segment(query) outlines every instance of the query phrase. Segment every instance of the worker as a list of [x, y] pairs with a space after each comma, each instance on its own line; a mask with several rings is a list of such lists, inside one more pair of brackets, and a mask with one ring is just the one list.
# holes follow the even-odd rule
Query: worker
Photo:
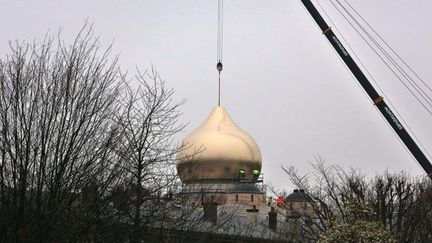
[[253, 171], [252, 169], [253, 181], [257, 181], [259, 177], [260, 173], [261, 172], [257, 169], [254, 169]]
[[240, 169], [239, 172], [239, 178], [241, 181], [245, 179], [245, 170], [244, 169]]
[[282, 196], [278, 196], [277, 201], [276, 199], [276, 203], [278, 207], [282, 207], [284, 204], [284, 200]]
[[267, 205], [270, 206], [271, 206], [273, 199], [271, 196], [267, 198]]

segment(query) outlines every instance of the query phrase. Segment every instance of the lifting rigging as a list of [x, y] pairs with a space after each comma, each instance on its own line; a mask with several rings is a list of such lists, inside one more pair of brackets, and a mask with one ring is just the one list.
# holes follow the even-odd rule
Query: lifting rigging
[[[407, 64], [396, 52], [374, 29], [354, 8], [347, 0], [344, 1], [347, 7], [342, 4], [340, 0], [332, 0], [329, 1], [371, 49], [381, 60], [389, 70], [393, 73], [396, 78], [409, 92], [428, 113], [430, 115], [432, 115], [432, 98], [429, 94], [432, 90], [432, 88]], [[360, 23], [363, 22], [367, 25], [367, 28]], [[361, 18], [358, 20], [354, 15], [354, 14]], [[378, 36], [378, 41], [373, 36], [373, 35]], [[368, 27], [372, 32], [371, 34], [367, 29]], [[406, 71], [404, 67], [407, 67], [409, 71]], [[414, 74], [414, 78], [410, 74], [410, 72]], [[350, 8], [354, 13], [349, 11]], [[381, 41], [384, 45], [380, 45]], [[403, 63], [398, 63], [398, 60]], [[397, 57], [395, 59], [391, 56]], [[420, 81], [419, 84], [416, 79]], [[389, 51], [385, 50], [389, 48]]]
[[218, 72], [218, 106], [220, 106], [221, 86], [221, 72], [223, 68], [222, 62], [223, 46], [223, 0], [218, 0], [218, 16], [217, 37], [217, 65], [216, 65]]
[[431, 163], [398, 119], [384, 100], [378, 93], [358, 66], [335, 34], [322, 17], [310, 0], [301, 0], [304, 5], [330, 43], [355, 77], [365, 91], [372, 100], [378, 109], [402, 141], [418, 162], [430, 178], [432, 179], [432, 165]]

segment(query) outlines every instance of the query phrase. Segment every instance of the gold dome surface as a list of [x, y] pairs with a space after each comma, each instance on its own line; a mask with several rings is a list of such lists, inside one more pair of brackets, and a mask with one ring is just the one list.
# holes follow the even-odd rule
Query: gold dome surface
[[177, 168], [181, 181], [186, 182], [196, 180], [210, 179], [217, 180], [234, 180], [239, 178], [239, 169], [245, 170], [245, 178], [249, 180], [252, 176], [252, 170], [256, 169], [261, 170], [261, 154], [258, 146], [251, 136], [250, 136], [235, 124], [228, 114], [225, 108], [221, 107], [215, 107], [201, 126], [184, 139], [183, 143], [184, 147], [178, 155], [177, 162]]

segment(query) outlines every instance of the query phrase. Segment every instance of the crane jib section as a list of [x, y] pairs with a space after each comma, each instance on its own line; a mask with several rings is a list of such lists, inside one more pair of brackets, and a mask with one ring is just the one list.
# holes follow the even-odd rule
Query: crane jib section
[[432, 164], [425, 155], [389, 107], [384, 100], [378, 93], [361, 70], [332, 30], [327, 24], [310, 0], [301, 0], [304, 5], [333, 47], [344, 62], [353, 74], [384, 117], [402, 141], [431, 179], [432, 179]]

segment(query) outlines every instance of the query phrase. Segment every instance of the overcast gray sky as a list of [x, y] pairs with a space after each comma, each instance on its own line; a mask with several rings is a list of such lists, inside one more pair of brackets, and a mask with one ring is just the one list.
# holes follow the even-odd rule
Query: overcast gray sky
[[[347, 168], [355, 167], [370, 175], [386, 170], [397, 171], [404, 170], [413, 175], [420, 175], [424, 172], [403, 146], [333, 50], [299, 0], [224, 0], [224, 68], [222, 80], [222, 102], [236, 123], [253, 137], [262, 149], [264, 178], [280, 188], [292, 189], [292, 185], [280, 168], [281, 165], [294, 165], [303, 173], [311, 170], [310, 163], [318, 154], [329, 163], [337, 163]], [[182, 108], [184, 113], [183, 121], [191, 123], [179, 138], [185, 136], [199, 125], [217, 103], [216, 40], [217, 0], [147, 1], [141, 0], [129, 1], [85, 0], [63, 1], [56, 0], [34, 1], [0, 0], [0, 54], [2, 58], [9, 50], [8, 41], [17, 39], [26, 40], [40, 40], [49, 29], [53, 34], [62, 26], [65, 40], [70, 40], [81, 28], [86, 18], [94, 25], [94, 30], [105, 46], [114, 40], [114, 53], [120, 53], [120, 65], [133, 73], [136, 65], [143, 70], [154, 64], [168, 85], [175, 88], [177, 99], [186, 98], [187, 102]], [[350, 0], [352, 4], [375, 28], [413, 67], [428, 83], [432, 86], [432, 27], [432, 2], [428, 0]], [[319, 0], [385, 92], [385, 98], [392, 102], [428, 151], [432, 152], [432, 117], [425, 112], [415, 100], [378, 60], [327, 1]]]

